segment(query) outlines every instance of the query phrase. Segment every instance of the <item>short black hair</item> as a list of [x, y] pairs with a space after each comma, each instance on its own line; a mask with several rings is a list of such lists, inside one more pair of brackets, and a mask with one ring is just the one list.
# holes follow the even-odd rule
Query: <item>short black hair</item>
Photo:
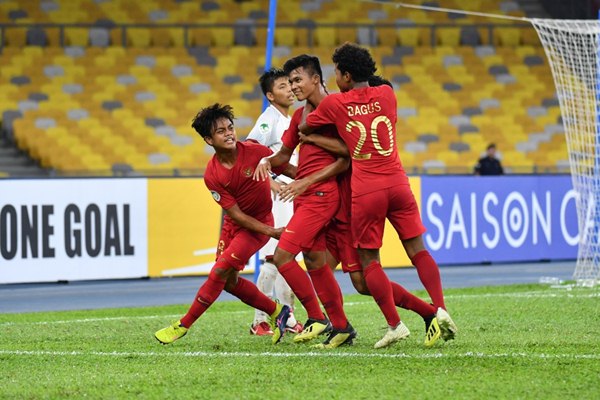
[[202, 109], [199, 111], [192, 121], [192, 126], [203, 138], [212, 137], [213, 131], [215, 128], [218, 120], [224, 118], [228, 119], [233, 123], [234, 118], [233, 109], [230, 105], [223, 105], [216, 103], [212, 105]]
[[368, 50], [354, 43], [346, 42], [335, 50], [332, 57], [332, 61], [336, 64], [339, 71], [343, 74], [347, 72], [350, 74], [354, 82], [366, 82], [377, 70], [375, 62]]
[[311, 56], [306, 54], [303, 54], [292, 58], [285, 62], [283, 69], [288, 76], [293, 70], [302, 67], [311, 75], [319, 75], [321, 84], [325, 86], [323, 79], [323, 75], [319, 59], [315, 56]]
[[391, 82], [383, 77], [379, 75], [373, 75], [367, 79], [369, 86], [374, 87], [379, 86], [386, 85], [392, 88], [393, 90], [393, 86]]
[[496, 149], [496, 145], [495, 143], [491, 143], [487, 146], [486, 150], [489, 150], [493, 148], [494, 149]]
[[273, 91], [274, 83], [277, 79], [282, 78], [287, 78], [288, 74], [282, 69], [278, 68], [271, 68], [266, 71], [260, 76], [259, 81], [262, 92], [266, 96], [267, 93]]

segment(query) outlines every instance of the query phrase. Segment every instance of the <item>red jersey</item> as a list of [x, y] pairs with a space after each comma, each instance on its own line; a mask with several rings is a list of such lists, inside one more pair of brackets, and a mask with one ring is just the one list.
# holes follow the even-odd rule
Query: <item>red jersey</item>
[[271, 155], [272, 151], [266, 147], [255, 142], [236, 142], [237, 152], [237, 159], [231, 170], [223, 166], [217, 159], [216, 154], [212, 157], [207, 166], [204, 178], [204, 182], [215, 200], [225, 211], [237, 204], [244, 213], [262, 221], [271, 213], [272, 201], [269, 180], [261, 181], [253, 181], [253, 174], [256, 166], [262, 158]]
[[[336, 161], [337, 157], [331, 153], [313, 144], [301, 144], [299, 150], [298, 169], [297, 167], [296, 180], [310, 175], [320, 170]], [[300, 144], [298, 127], [300, 123], [304, 107], [300, 107], [293, 115], [289, 127], [284, 133], [282, 139], [282, 144], [290, 149], [294, 149]], [[336, 176], [333, 176], [324, 181], [316, 183], [310, 186], [301, 196], [311, 195], [318, 191], [329, 192], [337, 190]], [[332, 126], [320, 128], [318, 133], [330, 137], [338, 137], [335, 127], [331, 125]]]
[[396, 140], [397, 103], [393, 89], [386, 85], [353, 89], [347, 92], [332, 94], [326, 97], [312, 113], [308, 115], [306, 122], [311, 127], [318, 127], [335, 124], [339, 135], [347, 145], [352, 159], [352, 194], [355, 196], [402, 184], [408, 184], [408, 179], [402, 166], [398, 154]]
[[338, 183], [338, 187], [340, 200], [340, 206], [336, 215], [335, 218], [341, 222], [348, 223], [349, 225], [351, 218], [351, 202], [352, 198], [351, 185], [351, 180], [352, 172], [351, 167], [349, 169], [338, 175], [337, 179]]

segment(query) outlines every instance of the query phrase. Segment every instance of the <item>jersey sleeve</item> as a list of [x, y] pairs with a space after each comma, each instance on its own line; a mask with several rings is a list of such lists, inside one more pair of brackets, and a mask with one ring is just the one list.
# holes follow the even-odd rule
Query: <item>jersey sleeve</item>
[[217, 179], [210, 172], [208, 169], [205, 174], [204, 180], [205, 184], [209, 190], [214, 200], [225, 210], [229, 209], [237, 203], [233, 196], [229, 193], [223, 185], [219, 183]]
[[299, 142], [299, 133], [298, 126], [299, 126], [303, 110], [303, 107], [300, 107], [293, 115], [290, 124], [287, 130], [283, 133], [282, 140], [283, 145], [288, 148], [293, 150], [298, 146]]
[[310, 127], [316, 128], [325, 125], [331, 125], [336, 123], [336, 103], [333, 95], [329, 95], [323, 99], [316, 109], [307, 116], [306, 120], [306, 124]]
[[263, 113], [258, 119], [250, 132], [247, 137], [247, 139], [254, 139], [259, 143], [268, 147], [274, 144], [273, 139], [273, 131], [277, 122], [268, 117], [267, 113]]

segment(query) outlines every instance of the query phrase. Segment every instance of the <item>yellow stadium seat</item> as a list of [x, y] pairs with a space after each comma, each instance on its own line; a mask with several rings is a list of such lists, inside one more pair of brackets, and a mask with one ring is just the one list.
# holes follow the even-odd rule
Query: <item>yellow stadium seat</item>
[[378, 41], [381, 46], [389, 46], [394, 47], [398, 42], [398, 38], [396, 28], [389, 28], [377, 28], [377, 33]]
[[323, 47], [335, 47], [339, 43], [338, 36], [338, 32], [336, 28], [331, 27], [327, 27], [319, 28], [317, 27], [314, 32], [315, 45]]
[[296, 32], [295, 28], [289, 28], [278, 28], [275, 30], [274, 37], [275, 44], [279, 46], [287, 46], [291, 47], [295, 46], [297, 42], [296, 39]]
[[436, 28], [436, 39], [438, 44], [444, 46], [451, 46], [455, 47], [459, 46], [460, 38], [460, 28]]
[[407, 28], [401, 27], [397, 29], [397, 35], [399, 43], [403, 46], [409, 46], [413, 47], [418, 46], [424, 44], [422, 39], [420, 30], [417, 28]]
[[171, 47], [173, 44], [171, 33], [169, 29], [163, 28], [154, 28], [150, 30], [151, 38], [151, 45], [157, 47]]
[[147, 28], [128, 28], [127, 30], [128, 44], [134, 47], [144, 48], [150, 46], [151, 42], [151, 30]]
[[496, 28], [493, 33], [494, 39], [494, 44], [500, 46], [516, 46], [520, 45], [521, 41], [521, 28]]
[[5, 40], [5, 45], [13, 47], [24, 47], [26, 44], [26, 28], [16, 28], [12, 27], [4, 30]]
[[64, 29], [65, 40], [66, 44], [70, 46], [79, 46], [86, 47], [89, 43], [89, 38], [88, 29], [84, 28], [73, 28], [69, 27]]
[[228, 47], [233, 46], [234, 42], [234, 34], [232, 29], [228, 28], [214, 28], [210, 30], [212, 37], [212, 42], [215, 46], [224, 47]]
[[356, 42], [357, 40], [357, 32], [356, 28], [352, 27], [341, 27], [337, 29], [338, 37], [338, 43], [336, 44], [340, 44], [348, 41], [349, 42]]
[[204, 46], [207, 47], [211, 46], [212, 42], [210, 29], [206, 28], [193, 28], [188, 31], [188, 38], [190, 41], [190, 45], [194, 47]]

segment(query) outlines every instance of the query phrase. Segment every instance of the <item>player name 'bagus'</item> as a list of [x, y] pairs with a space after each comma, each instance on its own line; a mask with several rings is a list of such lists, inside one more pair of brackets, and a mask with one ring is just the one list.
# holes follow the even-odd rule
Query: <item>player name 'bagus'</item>
[[352, 106], [347, 106], [348, 116], [363, 115], [379, 112], [381, 111], [381, 106], [377, 100], [376, 102], [367, 104]]
[[[57, 218], [54, 205], [4, 205], [0, 210], [0, 257], [5, 260], [11, 260], [17, 257], [24, 258], [55, 258], [56, 248], [54, 242], [64, 242], [64, 252], [69, 258], [81, 257], [86, 255], [90, 257], [105, 256], [130, 256], [135, 254], [135, 248], [131, 245], [130, 228], [130, 205], [109, 204], [100, 206], [92, 203], [84, 207], [71, 203], [66, 206], [62, 212], [58, 214], [62, 220], [57, 224], [53, 223]], [[59, 225], [60, 231], [55, 229]]]

